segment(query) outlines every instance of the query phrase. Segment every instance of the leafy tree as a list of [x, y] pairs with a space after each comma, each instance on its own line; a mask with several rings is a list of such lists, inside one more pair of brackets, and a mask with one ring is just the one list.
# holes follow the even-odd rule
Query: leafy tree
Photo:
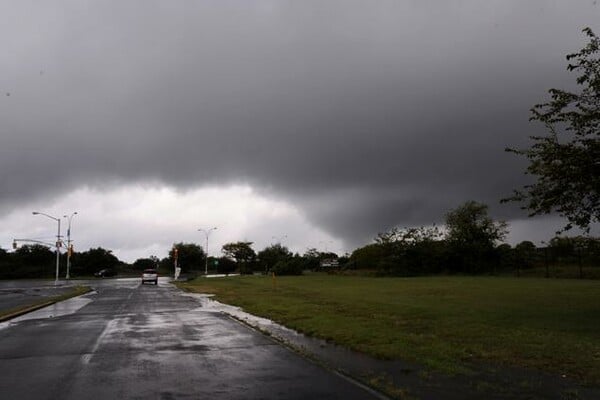
[[292, 257], [292, 254], [287, 247], [283, 246], [280, 244], [274, 244], [267, 247], [260, 251], [257, 255], [262, 270], [268, 271], [274, 267], [279, 261], [284, 261]]
[[352, 268], [359, 269], [374, 269], [378, 266], [380, 262], [386, 255], [384, 250], [380, 243], [372, 243], [354, 250], [350, 257], [350, 263]]
[[536, 258], [536, 247], [534, 243], [530, 241], [523, 241], [515, 246], [516, 260], [519, 264], [519, 268], [531, 268], [533, 265]]
[[564, 237], [558, 236], [551, 239], [548, 247], [554, 262], [573, 263], [577, 261], [579, 257], [584, 257], [591, 265], [597, 265], [600, 258], [600, 238], [585, 236]]
[[543, 123], [548, 131], [547, 136], [529, 136], [533, 143], [530, 148], [521, 150], [508, 149], [506, 150], [526, 157], [530, 161], [526, 173], [536, 177], [535, 183], [526, 186], [521, 190], [516, 190], [512, 197], [502, 200], [524, 202], [523, 209], [529, 210], [531, 216], [556, 212], [567, 219], [565, 231], [575, 225], [589, 232], [591, 224], [600, 220], [600, 53], [600, 38], [593, 33], [591, 29], [587, 28], [583, 30], [589, 38], [589, 43], [578, 52], [565, 56], [569, 62], [567, 69], [579, 74], [575, 82], [582, 87], [580, 91], [576, 93], [553, 88], [549, 90], [551, 100], [545, 103], [535, 105], [531, 110], [531, 120]]
[[513, 270], [515, 265], [515, 253], [513, 248], [511, 248], [510, 244], [504, 243], [495, 248], [496, 263], [495, 267], [499, 267], [503, 269]]
[[442, 269], [444, 249], [443, 234], [441, 230], [436, 226], [428, 227], [423, 227], [393, 228], [385, 233], [380, 233], [375, 240], [381, 247], [385, 256], [378, 264], [379, 272], [388, 274], [401, 275], [415, 275], [436, 272]]
[[319, 268], [321, 258], [321, 253], [315, 248], [308, 248], [302, 257], [303, 257], [306, 267], [306, 269], [315, 270]]
[[308, 248], [303, 255], [304, 258], [314, 258], [318, 259], [320, 256], [320, 252], [315, 248]]
[[506, 221], [494, 221], [488, 214], [488, 206], [474, 201], [469, 201], [446, 214], [447, 241], [451, 255], [453, 267], [464, 272], [475, 273], [482, 272], [493, 259], [493, 251], [496, 243], [504, 238], [508, 232]]
[[56, 256], [54, 252], [44, 245], [38, 244], [32, 244], [19, 247], [13, 254], [13, 260], [11, 270], [6, 277], [23, 278], [34, 278], [54, 276], [55, 272], [56, 260]]
[[401, 228], [395, 227], [384, 233], [379, 233], [375, 241], [375, 242], [384, 246], [405, 246], [419, 243], [439, 240], [443, 238], [443, 234], [439, 228], [435, 226], [429, 227], [420, 226], [422, 227], [417, 227]]
[[17, 256], [20, 260], [21, 264], [42, 265], [52, 265], [55, 261], [55, 253], [46, 246], [39, 244], [34, 244], [32, 245], [24, 245], [18, 248], [15, 252]]
[[552, 258], [556, 259], [557, 262], [565, 261], [575, 256], [575, 240], [571, 237], [566, 237], [556, 236], [550, 240], [548, 248], [550, 250]]
[[320, 260], [329, 259], [338, 259], [338, 255], [334, 252], [329, 251], [325, 252], [321, 252], [319, 255]]
[[348, 263], [350, 259], [348, 253], [346, 253], [343, 255], [338, 257], [338, 262], [341, 267], [345, 269], [346, 268], [348, 267]]
[[13, 272], [13, 259], [12, 254], [8, 253], [5, 249], [0, 248], [0, 278], [12, 278]]
[[303, 271], [307, 265], [306, 260], [302, 257], [295, 255], [295, 256], [282, 260], [278, 261], [274, 266], [272, 270], [277, 275], [301, 275]]
[[600, 238], [596, 237], [586, 237], [586, 255], [591, 265], [600, 265]]
[[175, 243], [169, 252], [168, 262], [167, 265], [171, 264], [169, 268], [174, 268], [175, 253], [175, 249], [177, 249], [178, 256], [177, 254], [178, 265], [181, 269], [182, 272], [188, 272], [194, 270], [201, 270], [205, 267], [206, 255], [202, 247], [193, 243], [185, 243], [181, 242], [179, 243]]
[[228, 243], [222, 246], [222, 252], [224, 256], [235, 260], [241, 273], [252, 273], [252, 264], [256, 257], [256, 253], [251, 246], [253, 242], [231, 242], [233, 243]]
[[347, 265], [351, 268], [364, 268], [377, 269], [379, 274], [406, 275], [416, 275], [442, 271], [444, 267], [445, 242], [443, 233], [437, 226], [423, 227], [411, 227], [403, 228], [395, 227], [385, 232], [379, 233], [375, 239], [375, 243], [367, 245], [354, 251], [350, 257]]
[[488, 214], [488, 206], [484, 204], [473, 201], [469, 201], [446, 214], [446, 218], [447, 238], [449, 242], [464, 245], [472, 243], [484, 247], [493, 247], [497, 241], [504, 239], [507, 233], [507, 223], [503, 221], [494, 221]]
[[117, 270], [121, 263], [117, 257], [113, 255], [111, 250], [107, 250], [100, 247], [93, 249], [93, 248], [81, 253], [74, 253], [72, 259], [72, 270], [74, 274], [92, 274], [100, 269], [109, 268]]
[[161, 273], [165, 273], [169, 274], [174, 272], [174, 263], [169, 256], [168, 256], [161, 259], [160, 260], [158, 266], [159, 264], [159, 270], [163, 272]]
[[217, 260], [218, 261], [217, 268], [217, 272], [221, 274], [229, 274], [235, 271], [236, 267], [236, 262], [226, 257], [222, 257]]
[[155, 258], [150, 257], [152, 258], [140, 258], [133, 262], [133, 269], [140, 271], [142, 271], [146, 269], [152, 269], [157, 268], [158, 262], [159, 261]]

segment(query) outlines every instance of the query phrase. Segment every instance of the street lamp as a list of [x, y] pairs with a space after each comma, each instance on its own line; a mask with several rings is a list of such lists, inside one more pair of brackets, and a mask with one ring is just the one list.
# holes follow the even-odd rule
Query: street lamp
[[60, 256], [59, 248], [61, 244], [60, 241], [61, 236], [60, 233], [60, 218], [54, 217], [50, 215], [43, 213], [35, 211], [31, 213], [34, 215], [42, 215], [46, 217], [54, 220], [57, 221], [58, 225], [57, 237], [56, 246], [56, 268], [55, 281], [55, 285], [58, 284], [59, 266], [59, 254]]
[[65, 215], [62, 217], [68, 219], [67, 241], [67, 259], [66, 276], [66, 280], [70, 279], [70, 259], [72, 251], [71, 241], [70, 237], [71, 227], [71, 221], [73, 217], [73, 216], [78, 214], [77, 212], [73, 212], [70, 216]]
[[217, 227], [213, 227], [211, 228], [206, 230], [204, 229], [198, 229], [198, 231], [200, 231], [204, 233], [206, 237], [206, 250], [205, 269], [205, 275], [209, 274], [208, 273], [208, 256], [209, 252], [208, 247], [208, 242], [209, 236], [211, 232], [212, 231], [217, 229]]

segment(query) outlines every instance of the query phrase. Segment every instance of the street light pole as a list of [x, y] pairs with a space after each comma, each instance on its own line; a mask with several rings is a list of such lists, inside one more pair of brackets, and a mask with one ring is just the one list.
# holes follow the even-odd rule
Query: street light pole
[[54, 217], [50, 215], [43, 213], [35, 211], [31, 213], [34, 215], [42, 215], [54, 220], [57, 221], [58, 225], [57, 237], [56, 246], [56, 266], [55, 281], [55, 285], [59, 284], [58, 283], [59, 269], [59, 259], [60, 253], [59, 248], [61, 243], [60, 240], [61, 237], [60, 232], [60, 218]]
[[217, 229], [217, 227], [213, 227], [211, 228], [206, 230], [204, 229], [198, 229], [198, 231], [200, 231], [204, 233], [206, 237], [206, 249], [205, 268], [205, 276], [207, 276], [208, 272], [208, 253], [209, 255], [208, 242], [209, 236], [211, 232], [212, 231]]
[[64, 215], [63, 218], [67, 218], [68, 220], [67, 241], [67, 258], [66, 277], [65, 277], [68, 281], [70, 278], [70, 259], [72, 251], [70, 235], [71, 229], [71, 221], [74, 215], [78, 214], [77, 212], [73, 212], [70, 216]]

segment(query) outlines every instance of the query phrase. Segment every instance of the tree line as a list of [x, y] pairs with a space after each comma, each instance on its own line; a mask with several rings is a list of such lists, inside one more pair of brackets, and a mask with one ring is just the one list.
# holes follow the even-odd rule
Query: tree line
[[313, 248], [308, 249], [304, 254], [293, 253], [285, 246], [279, 243], [270, 245], [257, 252], [252, 248], [253, 242], [245, 241], [225, 243], [221, 249], [222, 257], [208, 257], [201, 246], [194, 243], [175, 243], [167, 256], [161, 260], [155, 259], [137, 259], [133, 264], [134, 269], [142, 269], [152, 265], [166, 271], [173, 270], [176, 264], [181, 268], [183, 274], [203, 273], [207, 265], [209, 271], [222, 274], [238, 273], [243, 274], [266, 273], [274, 273], [278, 275], [298, 275], [307, 270], [318, 270], [322, 260], [340, 258], [343, 262], [348, 259], [331, 252], [320, 252]]
[[[582, 268], [586, 265], [600, 265], [600, 239], [588, 236], [551, 238], [543, 247], [537, 247], [530, 241], [524, 241], [513, 247], [503, 242], [508, 232], [508, 225], [503, 221], [495, 220], [489, 216], [487, 204], [469, 201], [446, 213], [444, 226], [394, 228], [378, 234], [372, 243], [356, 249], [348, 256], [340, 256], [332, 252], [321, 252], [314, 248], [308, 249], [302, 255], [292, 252], [280, 243], [270, 245], [257, 252], [252, 248], [253, 242], [245, 241], [232, 242], [223, 244], [220, 257], [208, 257], [200, 245], [193, 243], [175, 243], [166, 257], [160, 259], [155, 256], [138, 259], [131, 264], [120, 261], [111, 251], [99, 247], [82, 252], [73, 252], [71, 259], [71, 277], [90, 276], [102, 268], [110, 268], [121, 274], [134, 273], [150, 268], [157, 268], [166, 274], [172, 274], [176, 263], [188, 275], [203, 274], [206, 267], [212, 273], [231, 274], [274, 273], [278, 275], [299, 275], [306, 271], [323, 269], [331, 271], [342, 269], [370, 270], [378, 275], [409, 276], [440, 274], [501, 274], [509, 272], [519, 275], [535, 267], [546, 267], [546, 276], [550, 265], [579, 265], [580, 277], [584, 277]], [[0, 279], [53, 277], [55, 272], [55, 253], [44, 245], [35, 244], [22, 246], [11, 253], [0, 249]], [[322, 267], [323, 260], [336, 260], [339, 267]], [[61, 277], [66, 263], [66, 254], [61, 256]]]
[[[24, 245], [18, 248], [13, 252], [8, 252], [4, 249], [0, 249], [0, 279], [35, 278], [49, 278], [55, 276], [56, 268], [56, 256], [54, 251], [44, 245], [38, 244], [33, 244], [29, 245]], [[70, 275], [74, 277], [81, 276], [90, 276], [99, 270], [105, 268], [112, 269], [116, 271], [126, 269], [127, 264], [121, 261], [109, 250], [98, 247], [82, 252], [73, 252], [70, 261]], [[60, 270], [61, 276], [64, 276], [67, 254], [60, 254]]]
[[373, 243], [355, 250], [350, 257], [348, 268], [365, 269], [372, 269], [381, 275], [412, 276], [443, 273], [450, 274], [500, 274], [511, 273], [518, 275], [536, 267], [544, 267], [548, 277], [550, 265], [579, 266], [579, 276], [583, 277], [583, 266], [600, 266], [600, 239], [588, 236], [566, 237], [558, 236], [551, 239], [540, 248], [530, 241], [523, 241], [512, 247], [508, 244], [502, 242], [508, 232], [507, 224], [503, 221], [495, 221], [488, 214], [487, 205], [470, 200], [447, 214], [444, 229], [435, 226], [427, 227], [394, 228], [378, 235]]

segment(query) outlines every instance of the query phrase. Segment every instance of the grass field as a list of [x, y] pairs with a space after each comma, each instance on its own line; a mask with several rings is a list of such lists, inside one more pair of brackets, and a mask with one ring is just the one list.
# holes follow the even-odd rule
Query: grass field
[[377, 357], [410, 361], [447, 373], [466, 373], [480, 361], [538, 369], [595, 385], [600, 384], [600, 281], [525, 278], [459, 277], [380, 278], [335, 276], [315, 274], [310, 276], [288, 277], [246, 276], [225, 278], [199, 279], [179, 285], [184, 289], [202, 293], [214, 293], [219, 301], [240, 306], [248, 312], [269, 318], [293, 329], [328, 340]]

